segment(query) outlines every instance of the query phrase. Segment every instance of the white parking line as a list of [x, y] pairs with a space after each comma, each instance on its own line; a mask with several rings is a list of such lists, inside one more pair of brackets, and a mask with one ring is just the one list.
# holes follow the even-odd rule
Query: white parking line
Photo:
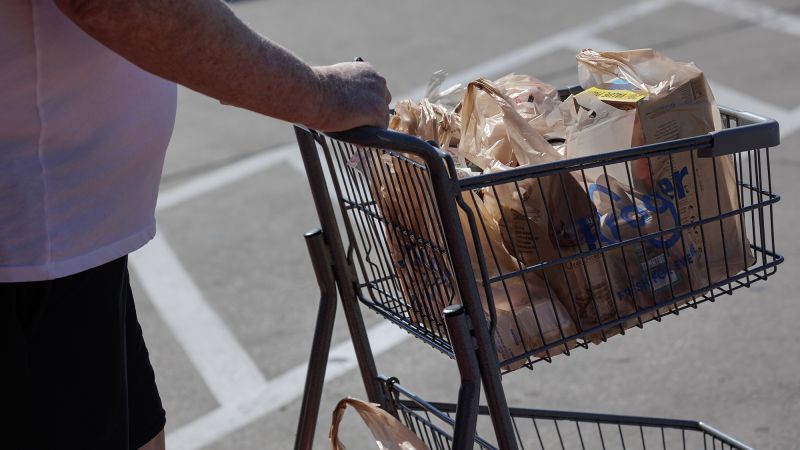
[[[583, 40], [590, 42], [594, 35], [619, 26], [619, 25], [656, 11], [675, 2], [672, 0], [656, 0], [633, 5], [625, 9], [594, 18], [591, 23], [573, 27], [545, 39], [500, 55], [490, 60], [453, 74], [448, 77], [448, 83], [464, 83], [481, 76], [491, 77], [501, 74], [561, 48], [571, 48], [573, 43]], [[302, 163], [295, 142], [274, 148], [201, 175], [182, 185], [159, 194], [157, 209], [164, 210], [183, 202], [238, 181], [248, 176], [285, 161], [304, 173]], [[400, 99], [410, 99], [421, 98], [426, 91], [423, 86], [396, 97]]]
[[[305, 375], [307, 370], [307, 363], [293, 368], [272, 380], [262, 389], [250, 393], [249, 397], [238, 402], [225, 405], [170, 433], [167, 437], [167, 448], [174, 450], [194, 450], [212, 443], [258, 418], [277, 410], [297, 400], [303, 393]], [[368, 330], [371, 347], [374, 355], [378, 355], [407, 339], [409, 335], [389, 322], [384, 321]], [[355, 368], [357, 364], [351, 341], [346, 341], [331, 348], [325, 378], [326, 382], [342, 375]], [[324, 411], [319, 416], [320, 423], [327, 421], [328, 415]]]
[[169, 208], [178, 204], [220, 188], [271, 167], [283, 161], [289, 153], [297, 152], [297, 144], [289, 144], [267, 150], [220, 168], [201, 175], [175, 188], [159, 193], [157, 207], [157, 211]]
[[267, 383], [262, 374], [220, 318], [205, 300], [202, 294], [185, 271], [161, 232], [146, 246], [130, 255], [131, 266], [158, 313], [170, 328], [176, 338], [216, 399], [221, 405], [236, 404], [251, 397], [252, 393], [264, 389]]
[[800, 106], [791, 111], [788, 116], [784, 118], [780, 124], [781, 136], [784, 137], [788, 136], [799, 130], [800, 130]]
[[766, 28], [786, 33], [795, 36], [800, 36], [800, 18], [793, 15], [784, 13], [762, 2], [755, 2], [747, 0], [683, 0], [689, 3], [744, 20], [752, 22]]
[[[531, 44], [500, 55], [487, 61], [464, 70], [450, 75], [447, 81], [447, 85], [469, 82], [481, 76], [491, 78], [498, 76], [561, 48], [569, 47], [569, 43], [618, 27], [623, 24], [659, 10], [675, 2], [671, 0], [656, 0], [647, 2], [630, 5], [623, 9], [593, 18], [591, 23], [579, 25], [565, 30]], [[409, 92], [407, 96], [398, 96], [397, 99], [419, 99], [425, 94], [425, 86]]]

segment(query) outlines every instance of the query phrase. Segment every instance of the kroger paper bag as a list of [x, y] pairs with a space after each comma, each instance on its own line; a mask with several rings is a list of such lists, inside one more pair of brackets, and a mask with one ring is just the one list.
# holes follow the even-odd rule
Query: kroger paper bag
[[[675, 297], [690, 290], [689, 275], [686, 265], [687, 256], [679, 243], [681, 236], [679, 231], [657, 235], [659, 229], [673, 227], [675, 223], [669, 224], [659, 223], [659, 218], [648, 195], [636, 192], [629, 186], [608, 175], [600, 175], [590, 187], [589, 193], [597, 208], [599, 219], [598, 245], [607, 246], [621, 243], [625, 245], [604, 251], [615, 297], [630, 299], [639, 310], [670, 301]], [[653, 317], [656, 313], [640, 316], [643, 322]], [[660, 312], [664, 313], [669, 310], [661, 307]], [[668, 207], [665, 201], [661, 206]]]
[[[518, 356], [578, 333], [565, 307], [541, 284], [525, 284], [519, 276], [500, 283], [492, 284], [492, 290], [496, 299], [508, 296], [516, 300], [512, 303], [496, 302], [497, 322], [494, 331], [494, 340], [500, 362]], [[535, 357], [552, 357], [578, 345], [573, 341], [534, 354]], [[523, 366], [528, 360], [524, 358], [502, 367], [503, 370], [514, 370]]]
[[[655, 238], [604, 251], [602, 256], [610, 278], [611, 290], [617, 301], [636, 305], [637, 310], [651, 306], [657, 301], [668, 301], [673, 294], [681, 294], [689, 290], [684, 281], [687, 277], [685, 267], [669, 267], [668, 261], [675, 261], [678, 249], [669, 238], [665, 241], [674, 245], [663, 246], [661, 239]], [[581, 172], [581, 182], [588, 186], [588, 194], [596, 208], [598, 217], [595, 238], [589, 240], [588, 245], [593, 249], [620, 243], [658, 230], [659, 225], [667, 226], [656, 219], [643, 205], [656, 203], [636, 201], [636, 195], [628, 182], [632, 177], [630, 168], [648, 164], [645, 158], [625, 164], [621, 163], [586, 169]], [[613, 106], [603, 101], [591, 92], [585, 91], [567, 98], [561, 108], [567, 133], [567, 156], [573, 158], [605, 153], [628, 148], [635, 144], [634, 130], [638, 125], [636, 108]]]
[[[556, 293], [531, 271], [490, 284], [489, 288], [496, 315], [494, 338], [498, 359], [502, 361], [524, 354], [577, 332], [568, 312], [558, 299]], [[464, 192], [462, 196], [465, 202], [471, 209], [475, 218], [478, 240], [474, 242], [468, 217], [462, 209], [458, 209], [463, 228], [467, 234], [466, 239], [468, 253], [475, 269], [479, 268], [479, 252], [484, 255], [486, 262], [486, 276], [490, 279], [520, 270], [524, 267], [508, 250], [501, 234], [500, 227], [478, 194]], [[489, 311], [488, 296], [481, 271], [476, 271], [475, 275], [479, 293], [485, 310]], [[574, 347], [575, 343], [554, 347], [536, 356], [554, 356]], [[521, 367], [527, 361], [523, 359], [501, 368], [505, 370], [514, 370]]]
[[[461, 302], [449, 260], [443, 250], [448, 247], [437, 227], [438, 221], [431, 191], [424, 174], [414, 173], [417, 169], [402, 158], [406, 158], [418, 163], [412, 155], [391, 156], [362, 149], [357, 152], [355, 160], [351, 162], [368, 180], [369, 189], [381, 216], [386, 220], [385, 224], [375, 224], [384, 230], [388, 249], [409, 313], [409, 319], [435, 333], [442, 331], [441, 311], [450, 304]], [[457, 208], [463, 229], [468, 233], [465, 238], [483, 308], [488, 316], [490, 295], [497, 314], [496, 330], [503, 330], [496, 337], [498, 357], [503, 360], [552, 342], [562, 329], [568, 335], [575, 332], [567, 313], [558, 304], [549, 310], [539, 305], [536, 312], [542, 314], [538, 321], [531, 319], [532, 307], [556, 296], [539, 286], [540, 282], [532, 272], [494, 285], [487, 294], [480, 266], [479, 252], [487, 258], [487, 277], [491, 278], [521, 269], [521, 264], [505, 248], [496, 222], [489, 215], [480, 196], [475, 193], [463, 192], [462, 197], [471, 210], [478, 226], [473, 238], [468, 216], [461, 208]], [[517, 319], [511, 311], [519, 312], [521, 318]], [[551, 355], [558, 353], [560, 347], [550, 351]]]
[[[702, 71], [692, 64], [676, 62], [650, 48], [619, 52], [600, 52], [585, 50], [578, 55], [580, 84], [585, 88], [604, 88], [622, 82], [643, 93], [645, 97], [636, 103], [637, 117], [644, 143], [649, 144], [704, 134], [721, 128], [720, 115], [710, 88]], [[650, 165], [633, 172], [636, 191], [650, 193], [655, 197], [668, 200], [674, 207], [658, 214], [663, 221], [684, 224], [719, 215], [740, 208], [733, 157], [697, 158], [695, 151], [650, 158]], [[684, 230], [681, 241], [688, 254], [688, 270], [691, 277], [690, 284], [697, 289], [722, 280], [747, 268], [754, 260], [745, 236], [741, 217], [735, 216], [718, 221]]]
[[[504, 243], [498, 224], [490, 214], [481, 197], [476, 193], [463, 192], [463, 201], [471, 208], [476, 225], [477, 240], [473, 238], [472, 228], [467, 213], [458, 207], [459, 216], [466, 236], [467, 248], [475, 273], [477, 287], [485, 311], [489, 310], [489, 294], [496, 313], [496, 321], [493, 335], [498, 358], [502, 361], [524, 354], [577, 332], [568, 312], [558, 300], [554, 291], [550, 289], [533, 273], [529, 272], [493, 283], [486, 290], [489, 279], [517, 271], [524, 267], [508, 250]], [[541, 356], [553, 356], [573, 347], [566, 344], [553, 347]], [[505, 370], [514, 370], [520, 367], [527, 361], [523, 359], [501, 368]], [[485, 257], [486, 283], [480, 268], [479, 252]]]
[[[626, 149], [641, 143], [634, 142], [633, 138], [635, 127], [637, 123], [637, 113], [635, 109], [622, 109], [605, 103], [596, 96], [589, 92], [582, 93], [568, 97], [560, 107], [566, 131], [566, 156], [570, 158], [580, 157]], [[595, 178], [605, 172], [620, 180], [628, 180], [626, 164], [614, 164], [601, 167], [587, 169], [583, 172], [591, 174]]]
[[[348, 406], [356, 410], [366, 426], [369, 428], [375, 439], [376, 449], [381, 450], [430, 450], [424, 442], [392, 415], [383, 410], [377, 405], [353, 398], [345, 398], [338, 403], [334, 411], [329, 434], [329, 440], [332, 450], [346, 450], [345, 446], [339, 439], [339, 428], [341, 421]], [[362, 444], [355, 447], [357, 449], [365, 449], [366, 445]]]

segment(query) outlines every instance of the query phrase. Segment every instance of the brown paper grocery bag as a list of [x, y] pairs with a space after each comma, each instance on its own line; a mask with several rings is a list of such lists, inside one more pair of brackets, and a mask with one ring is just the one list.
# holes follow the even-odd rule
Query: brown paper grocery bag
[[[329, 439], [332, 450], [346, 450], [345, 445], [340, 441], [338, 436], [340, 423], [348, 406], [353, 407], [374, 436], [378, 450], [429, 450], [428, 446], [393, 416], [382, 409], [377, 405], [353, 398], [348, 397], [340, 401], [335, 408], [329, 435]], [[356, 448], [366, 448], [363, 444]]]
[[[425, 180], [413, 174], [414, 168], [395, 157], [378, 157], [373, 154], [364, 154], [361, 166], [369, 175], [372, 194], [383, 217], [389, 221], [384, 225], [389, 250], [411, 320], [438, 334], [441, 329], [441, 310], [449, 304], [461, 302], [449, 260], [439, 249], [447, 248], [443, 238], [436, 228], [437, 218], [431, 215], [435, 208], [424, 203], [430, 200], [428, 190], [417, 182]], [[491, 291], [492, 299], [497, 311], [497, 319], [495, 339], [499, 358], [504, 360], [534, 349], [576, 332], [568, 314], [558, 302], [554, 291], [546, 289], [544, 283], [533, 272], [493, 284]], [[462, 208], [457, 209], [462, 226], [467, 234], [465, 238], [484, 311], [489, 311], [488, 295], [484, 287], [478, 258], [479, 252], [486, 257], [487, 276], [491, 278], [519, 270], [524, 266], [508, 252], [496, 220], [491, 215], [478, 193], [462, 192], [462, 199], [472, 210], [477, 226], [477, 241], [473, 238], [467, 214]], [[563, 346], [549, 351], [550, 356], [563, 352]], [[518, 368], [523, 362], [507, 369]], [[436, 318], [437, 324], [432, 323], [431, 318]], [[537, 318], [533, 316], [534, 306]]]
[[388, 251], [393, 263], [410, 319], [435, 333], [440, 333], [443, 328], [442, 310], [457, 299], [458, 293], [450, 261], [442, 250], [448, 248], [438, 225], [439, 219], [429, 180], [421, 159], [410, 154], [396, 155], [360, 149], [357, 155], [362, 174], [366, 176], [370, 193], [377, 207], [377, 213], [384, 219], [379, 225], [385, 234]]
[[[642, 142], [647, 144], [700, 135], [722, 128], [719, 110], [703, 72], [693, 64], [674, 61], [651, 49], [614, 52], [600, 52], [585, 50], [578, 55], [579, 81], [584, 88], [607, 88], [619, 83], [628, 83], [646, 96], [635, 103]], [[672, 207], [657, 212], [662, 223], [678, 225], [713, 217], [740, 208], [733, 157], [697, 158], [695, 152], [683, 152], [671, 155], [651, 158], [649, 164], [634, 166], [633, 181], [636, 190], [646, 195], [650, 193]], [[695, 289], [720, 281], [745, 269], [755, 262], [740, 217], [734, 216], [700, 226], [692, 227], [683, 231], [675, 246], [687, 263], [678, 272], [686, 272], [687, 282]]]

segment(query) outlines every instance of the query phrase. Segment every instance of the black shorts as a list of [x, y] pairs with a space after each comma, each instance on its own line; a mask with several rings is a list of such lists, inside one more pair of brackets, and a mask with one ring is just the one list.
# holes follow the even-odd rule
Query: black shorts
[[148, 354], [137, 319], [127, 271], [127, 258], [124, 257], [98, 267], [67, 277], [42, 282], [0, 283], [0, 404], [4, 419], [0, 419], [0, 447], [12, 449], [137, 449], [158, 434], [165, 424], [165, 417]]

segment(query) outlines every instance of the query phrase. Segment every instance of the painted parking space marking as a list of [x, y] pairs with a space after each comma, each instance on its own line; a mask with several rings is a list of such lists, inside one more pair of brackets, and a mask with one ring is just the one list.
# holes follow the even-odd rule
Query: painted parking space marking
[[724, 14], [757, 24], [762, 27], [786, 33], [796, 37], [800, 37], [800, 18], [794, 15], [781, 12], [781, 11], [766, 4], [747, 0], [684, 0], [685, 2]]
[[[212, 443], [221, 437], [244, 426], [261, 417], [298, 400], [303, 392], [307, 364], [303, 363], [272, 379], [261, 389], [252, 391], [249, 396], [241, 401], [227, 404], [170, 433], [167, 437], [167, 448], [175, 450], [186, 450], [197, 449]], [[396, 346], [409, 337], [407, 333], [388, 321], [384, 321], [367, 330], [373, 354], [376, 356]], [[352, 344], [349, 340], [331, 348], [324, 382], [332, 380], [356, 368], [357, 364]], [[326, 420], [327, 415], [321, 414], [321, 421]]]
[[[538, 41], [499, 55], [491, 59], [464, 70], [451, 74], [448, 78], [448, 83], [466, 83], [480, 77], [492, 77], [501, 75], [526, 63], [568, 46], [568, 43], [612, 29], [622, 24], [655, 12], [675, 2], [671, 0], [657, 0], [628, 6], [624, 9], [596, 17], [588, 24], [577, 25]], [[400, 96], [396, 98], [408, 98], [412, 99], [421, 98], [425, 92], [424, 86], [410, 92], [405, 96]]]
[[221, 319], [207, 302], [202, 293], [192, 280], [161, 233], [145, 246], [130, 255], [130, 262], [143, 288], [161, 317], [166, 323], [218, 402], [223, 405], [239, 402], [249, 397], [250, 393], [264, 388], [266, 381], [260, 371]]
[[208, 172], [198, 176], [187, 182], [169, 190], [159, 193], [157, 205], [157, 211], [167, 209], [189, 200], [221, 188], [274, 166], [285, 160], [288, 153], [297, 152], [297, 144], [288, 144], [258, 153], [236, 162]]

